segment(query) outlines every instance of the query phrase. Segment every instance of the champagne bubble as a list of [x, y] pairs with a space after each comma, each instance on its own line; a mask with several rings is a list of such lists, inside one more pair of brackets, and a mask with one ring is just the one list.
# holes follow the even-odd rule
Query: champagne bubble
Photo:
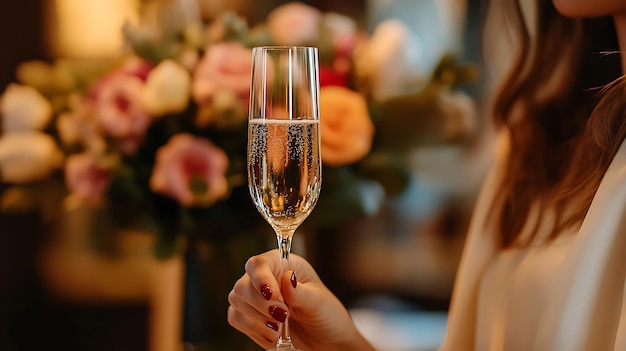
[[271, 223], [287, 226], [300, 224], [309, 214], [317, 201], [321, 180], [321, 163], [319, 153], [319, 121], [313, 120], [259, 120], [250, 120], [249, 128], [248, 175], [250, 192], [257, 207], [266, 220]]

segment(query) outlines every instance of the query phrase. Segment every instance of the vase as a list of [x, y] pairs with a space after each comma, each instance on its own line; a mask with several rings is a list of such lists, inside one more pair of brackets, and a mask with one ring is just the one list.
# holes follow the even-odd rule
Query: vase
[[244, 266], [247, 259], [268, 249], [273, 247], [273, 238], [269, 234], [260, 229], [258, 232], [224, 237], [216, 240], [198, 239], [190, 244], [184, 256], [185, 262], [184, 324], [183, 333], [183, 339], [188, 350], [206, 351], [237, 350], [246, 351], [259, 350], [258, 346], [247, 337], [230, 326], [227, 321], [228, 295], [235, 283], [244, 273]]

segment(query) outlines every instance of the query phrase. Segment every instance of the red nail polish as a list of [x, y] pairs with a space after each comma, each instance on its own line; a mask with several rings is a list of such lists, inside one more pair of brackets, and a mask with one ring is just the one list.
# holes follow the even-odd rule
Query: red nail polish
[[285, 321], [287, 317], [287, 311], [283, 310], [283, 309], [277, 306], [270, 306], [269, 308], [269, 312], [272, 317], [276, 320], [280, 322], [285, 322]]
[[273, 322], [271, 321], [267, 321], [266, 324], [266, 326], [275, 331], [278, 331], [279, 326], [278, 323]]
[[269, 301], [271, 299], [273, 292], [273, 290], [271, 289], [269, 284], [266, 284], [261, 287], [261, 293], [265, 299]]
[[297, 283], [297, 279], [295, 271], [293, 271], [291, 277], [291, 283], [294, 289], [295, 287], [296, 289]]

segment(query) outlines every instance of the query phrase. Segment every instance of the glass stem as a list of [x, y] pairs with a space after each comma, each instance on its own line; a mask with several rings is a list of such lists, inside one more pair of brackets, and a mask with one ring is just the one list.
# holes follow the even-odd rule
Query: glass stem
[[[287, 230], [285, 231], [277, 231], [277, 238], [278, 246], [280, 251], [281, 259], [281, 266], [280, 275], [281, 279], [284, 272], [289, 269], [289, 256], [291, 249], [293, 235], [296, 230]], [[280, 329], [280, 336], [277, 344], [277, 348], [284, 347], [291, 347], [292, 343], [289, 331], [288, 317], [283, 324], [281, 322]]]

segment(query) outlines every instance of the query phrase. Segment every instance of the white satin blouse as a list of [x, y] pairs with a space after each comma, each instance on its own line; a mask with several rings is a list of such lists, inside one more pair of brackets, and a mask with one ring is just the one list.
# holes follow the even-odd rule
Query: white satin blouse
[[476, 207], [455, 284], [445, 340], [439, 351], [626, 351], [626, 308], [623, 304], [626, 266], [626, 141], [622, 144], [603, 179], [579, 232], [564, 233], [551, 245], [501, 251], [496, 249], [492, 235], [485, 230], [484, 222], [507, 151], [503, 148], [506, 135], [500, 138], [495, 164], [484, 185]]

